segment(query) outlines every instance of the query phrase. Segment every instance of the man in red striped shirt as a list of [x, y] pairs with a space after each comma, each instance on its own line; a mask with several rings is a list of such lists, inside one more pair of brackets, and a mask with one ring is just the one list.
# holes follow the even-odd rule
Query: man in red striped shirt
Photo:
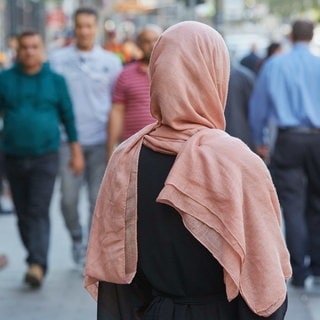
[[155, 121], [150, 112], [150, 81], [148, 73], [149, 61], [153, 47], [155, 43], [162, 31], [161, 28], [155, 25], [146, 25], [137, 36], [137, 43], [143, 53], [143, 58], [135, 62], [125, 65], [116, 82], [112, 98], [113, 104], [109, 115], [109, 119], [107, 128], [108, 132], [108, 143], [107, 148], [109, 157], [118, 143], [126, 139], [147, 125]]

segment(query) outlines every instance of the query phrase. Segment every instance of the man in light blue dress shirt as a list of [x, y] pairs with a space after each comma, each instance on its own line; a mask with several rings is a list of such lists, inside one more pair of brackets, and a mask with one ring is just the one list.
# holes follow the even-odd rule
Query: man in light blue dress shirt
[[[286, 53], [272, 57], [264, 65], [258, 77], [250, 102], [250, 122], [253, 134], [256, 152], [268, 162], [277, 191], [282, 209], [285, 223], [285, 233], [287, 245], [290, 252], [293, 271], [292, 285], [298, 287], [304, 287], [306, 278], [312, 274], [314, 284], [320, 284], [320, 124], [320, 58], [310, 53], [309, 44], [313, 36], [313, 22], [306, 20], [296, 20], [292, 26], [291, 39], [293, 43], [292, 49]], [[273, 152], [270, 156], [266, 131], [271, 118], [279, 129]]]

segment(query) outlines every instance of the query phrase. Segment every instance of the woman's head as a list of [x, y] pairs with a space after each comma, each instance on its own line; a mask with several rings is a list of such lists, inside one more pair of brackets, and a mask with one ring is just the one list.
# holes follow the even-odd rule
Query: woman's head
[[163, 125], [170, 127], [175, 130], [188, 130], [203, 127], [224, 129], [225, 125], [224, 114], [228, 86], [230, 67], [228, 50], [223, 39], [219, 33], [209, 26], [202, 23], [191, 21], [185, 21], [168, 28], [160, 37], [154, 47], [150, 63], [151, 89], [151, 111], [154, 117]]

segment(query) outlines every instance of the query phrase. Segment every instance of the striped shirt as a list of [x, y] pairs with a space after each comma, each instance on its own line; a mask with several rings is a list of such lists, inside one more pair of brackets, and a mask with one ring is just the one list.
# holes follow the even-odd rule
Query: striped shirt
[[147, 125], [156, 121], [151, 115], [150, 110], [150, 81], [148, 73], [142, 69], [140, 62], [135, 62], [129, 64], [124, 67], [117, 80], [114, 89], [112, 99], [113, 103], [120, 103], [125, 105], [124, 128], [122, 136], [123, 141]]

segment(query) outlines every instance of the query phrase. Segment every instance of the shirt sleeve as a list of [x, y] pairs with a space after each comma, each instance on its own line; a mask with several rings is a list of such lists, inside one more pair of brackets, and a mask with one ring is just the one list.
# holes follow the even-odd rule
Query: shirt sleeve
[[121, 73], [120, 73], [115, 83], [112, 95], [112, 102], [115, 103], [124, 103], [125, 101], [125, 84], [123, 72]]
[[4, 107], [4, 91], [5, 89], [3, 84], [4, 84], [3, 76], [3, 72], [4, 71], [0, 72], [0, 111], [1, 115], [2, 115]]
[[271, 111], [271, 100], [269, 96], [268, 91], [269, 71], [266, 65], [266, 68], [262, 68], [261, 72], [257, 78], [254, 87], [252, 94], [250, 98], [249, 107], [249, 121], [252, 132], [254, 142], [255, 146], [260, 146], [266, 144], [265, 137], [265, 132]]
[[59, 95], [59, 99], [58, 108], [59, 114], [61, 121], [64, 126], [69, 142], [74, 142], [78, 140], [77, 135], [75, 120], [72, 103], [70, 97], [65, 79], [61, 76], [56, 75], [56, 79], [57, 91]]
[[112, 86], [111, 88], [113, 94], [115, 90], [115, 86], [119, 78], [122, 73], [123, 68], [122, 65], [121, 61], [117, 56], [114, 60], [113, 66], [111, 74], [111, 79]]

